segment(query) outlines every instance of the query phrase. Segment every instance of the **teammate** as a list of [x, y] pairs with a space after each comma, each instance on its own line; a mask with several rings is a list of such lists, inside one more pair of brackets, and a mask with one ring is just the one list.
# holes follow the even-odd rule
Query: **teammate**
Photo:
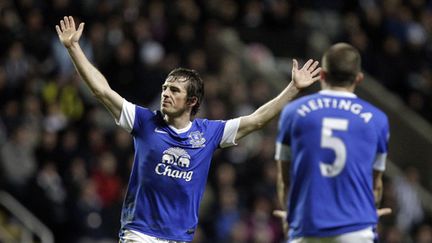
[[[373, 228], [377, 223], [377, 206], [380, 202], [382, 191], [382, 176], [387, 155], [389, 132], [387, 116], [377, 108], [353, 94], [355, 88], [363, 79], [359, 52], [349, 44], [337, 43], [329, 48], [322, 58], [321, 85], [322, 90], [318, 93], [303, 97], [292, 102], [284, 108], [280, 117], [275, 156], [279, 170], [277, 183], [279, 202], [286, 207], [289, 230], [289, 242], [297, 243], [320, 242], [374, 242]], [[378, 214], [389, 214], [391, 209], [385, 209]], [[285, 189], [289, 184], [289, 196]]]
[[131, 133], [134, 139], [135, 151], [134, 163], [122, 211], [120, 238], [120, 242], [191, 242], [197, 225], [199, 205], [205, 186], [212, 154], [217, 148], [235, 145], [238, 140], [250, 133], [261, 128], [279, 113], [285, 104], [295, 96], [300, 89], [308, 86], [319, 79], [319, 71], [318, 62], [311, 60], [307, 61], [302, 68], [298, 69], [298, 62], [294, 60], [292, 72], [292, 82], [275, 98], [262, 106], [250, 115], [226, 121], [220, 121], [192, 118], [198, 110], [203, 98], [203, 82], [198, 73], [192, 70], [180, 68], [171, 71], [162, 87], [160, 111], [153, 112], [148, 109], [132, 104], [111, 89], [106, 79], [86, 58], [78, 43], [84, 27], [84, 22], [76, 29], [73, 17], [65, 17], [56, 28], [60, 40], [67, 50], [78, 72], [100, 102], [104, 104], [119, 125]]

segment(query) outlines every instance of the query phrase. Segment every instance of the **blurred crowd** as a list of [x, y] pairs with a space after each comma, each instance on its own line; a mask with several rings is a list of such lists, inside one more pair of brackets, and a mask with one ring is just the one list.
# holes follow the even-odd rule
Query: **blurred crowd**
[[[207, 0], [147, 1], [133, 0], [1, 0], [0, 8], [0, 187], [12, 194], [53, 230], [57, 242], [116, 242], [123, 194], [126, 188], [134, 151], [131, 135], [116, 126], [113, 119], [96, 100], [76, 74], [64, 48], [58, 40], [54, 27], [63, 16], [70, 15], [86, 23], [81, 44], [87, 55], [108, 79], [111, 87], [131, 102], [155, 109], [158, 108], [161, 85], [170, 70], [180, 65], [200, 71], [205, 83], [205, 101], [198, 116], [213, 119], [226, 119], [248, 114], [279, 92], [256, 70], [247, 69], [240, 58], [226, 51], [217, 38], [227, 28], [233, 29], [247, 45], [265, 44], [276, 57], [318, 58], [330, 43], [341, 40], [348, 41], [360, 49], [364, 60], [364, 68], [390, 89], [398, 93], [411, 107], [432, 121], [432, 34], [432, 2], [419, 0], [301, 1], [266, 0], [261, 1]], [[234, 148], [217, 151], [214, 157], [206, 191], [202, 202], [200, 224], [194, 242], [280, 242], [283, 236], [280, 221], [271, 215], [273, 209], [278, 208], [275, 189], [276, 167], [273, 160], [275, 135], [277, 125], [275, 120], [262, 131], [251, 135]], [[383, 242], [432, 242], [432, 229], [416, 193], [408, 193], [418, 181], [413, 167], [411, 173], [397, 180], [388, 181], [383, 204], [390, 206], [395, 210], [393, 216], [383, 219], [379, 229]], [[258, 52], [263, 48], [248, 48], [249, 53]]]
[[242, 14], [233, 19], [232, 23], [238, 31], [245, 42], [260, 42], [269, 47], [276, 56], [303, 56], [319, 58], [328, 46], [332, 43], [343, 41], [350, 43], [360, 50], [363, 60], [363, 69], [378, 80], [386, 87], [397, 94], [413, 109], [432, 122], [432, 0], [341, 0], [321, 1], [317, 0], [297, 1], [286, 1], [270, 0], [268, 1], [243, 1], [244, 5], [231, 4], [233, 10], [239, 8]]

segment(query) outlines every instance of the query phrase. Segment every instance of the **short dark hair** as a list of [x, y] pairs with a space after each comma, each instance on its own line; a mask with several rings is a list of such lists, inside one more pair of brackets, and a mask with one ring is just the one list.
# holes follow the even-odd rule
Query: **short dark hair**
[[327, 50], [323, 56], [321, 61], [323, 69], [326, 74], [325, 82], [326, 82], [333, 86], [348, 86], [352, 84], [355, 80], [357, 75], [361, 70], [361, 58], [360, 54], [356, 48], [349, 44], [345, 43], [338, 43], [333, 45]]
[[194, 97], [198, 98], [197, 99], [197, 103], [193, 106], [191, 111], [191, 115], [195, 115], [199, 110], [204, 94], [204, 84], [202, 79], [198, 72], [194, 70], [185, 68], [176, 68], [169, 73], [167, 78], [171, 77], [175, 80], [179, 80], [179, 78], [185, 78], [187, 82], [188, 80], [187, 89], [187, 96], [188, 100], [192, 99]]

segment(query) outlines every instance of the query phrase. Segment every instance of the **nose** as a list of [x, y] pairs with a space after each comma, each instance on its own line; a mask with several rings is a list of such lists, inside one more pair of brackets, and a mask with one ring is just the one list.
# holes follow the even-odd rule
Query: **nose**
[[168, 89], [166, 89], [162, 91], [162, 97], [168, 97], [168, 91], [169, 93]]

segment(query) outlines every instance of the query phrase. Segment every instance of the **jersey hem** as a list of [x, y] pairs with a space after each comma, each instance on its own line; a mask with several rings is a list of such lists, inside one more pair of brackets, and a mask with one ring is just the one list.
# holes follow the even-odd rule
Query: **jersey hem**
[[307, 232], [299, 233], [290, 235], [290, 239], [293, 239], [303, 237], [332, 237], [347, 233], [349, 233], [357, 231], [366, 229], [370, 227], [374, 227], [375, 224], [365, 224], [363, 225], [359, 225], [347, 227], [339, 228], [341, 229], [330, 230], [326, 229], [318, 230], [311, 232]]
[[179, 238], [171, 238], [176, 236], [169, 237], [171, 236], [166, 236], [157, 234], [140, 229], [128, 226], [124, 226], [121, 231], [127, 230], [131, 230], [139, 232], [146, 235], [158, 238], [163, 240], [174, 241], [186, 242], [190, 242], [193, 240], [193, 236], [191, 239]]

